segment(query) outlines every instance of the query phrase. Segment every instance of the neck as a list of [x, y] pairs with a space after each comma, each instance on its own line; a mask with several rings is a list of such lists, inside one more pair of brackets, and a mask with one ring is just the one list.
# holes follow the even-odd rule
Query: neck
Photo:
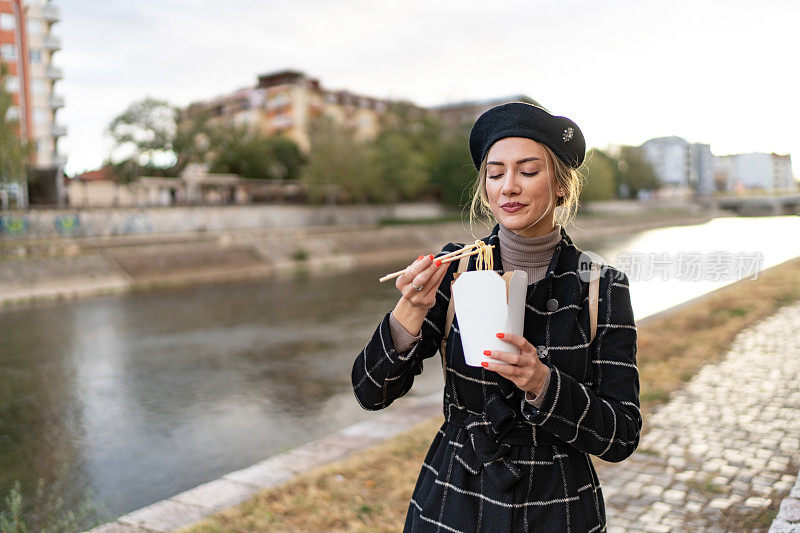
[[500, 224], [498, 233], [500, 248], [501, 259], [504, 271], [517, 270], [524, 270], [528, 275], [529, 283], [533, 283], [544, 277], [556, 246], [561, 239], [561, 226], [557, 224], [546, 233], [532, 237], [520, 235]]

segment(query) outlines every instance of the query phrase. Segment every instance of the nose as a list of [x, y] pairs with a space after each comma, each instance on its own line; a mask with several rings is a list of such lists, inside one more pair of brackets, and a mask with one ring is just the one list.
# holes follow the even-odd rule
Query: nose
[[521, 187], [519, 183], [516, 175], [514, 171], [510, 171], [506, 173], [506, 175], [501, 190], [501, 194], [507, 196], [513, 196], [517, 195], [521, 193]]

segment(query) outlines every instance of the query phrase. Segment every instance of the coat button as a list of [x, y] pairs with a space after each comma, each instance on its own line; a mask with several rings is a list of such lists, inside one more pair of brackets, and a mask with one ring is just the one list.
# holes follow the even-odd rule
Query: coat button
[[546, 305], [547, 310], [551, 312], [556, 311], [558, 308], [558, 302], [556, 299], [550, 298], [552, 299], [547, 300]]

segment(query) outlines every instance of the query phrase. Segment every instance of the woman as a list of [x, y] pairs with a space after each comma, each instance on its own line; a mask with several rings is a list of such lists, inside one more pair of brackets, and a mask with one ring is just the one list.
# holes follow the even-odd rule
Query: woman
[[[496, 351], [487, 352], [488, 359], [507, 363], [483, 363], [483, 368], [465, 365], [456, 316], [447, 340], [444, 421], [426, 455], [408, 509], [404, 531], [548, 531], [605, 531], [606, 524], [603, 497], [589, 454], [614, 463], [629, 457], [638, 445], [641, 426], [636, 348], [637, 332], [632, 313], [627, 276], [610, 266], [603, 265], [596, 337], [589, 343], [588, 273], [579, 270], [581, 252], [572, 242], [562, 225], [576, 208], [580, 187], [578, 169], [585, 155], [585, 143], [579, 127], [567, 118], [553, 116], [537, 106], [516, 102], [494, 107], [479, 117], [470, 134], [470, 151], [478, 173], [472, 213], [482, 206], [497, 222], [491, 234], [482, 240], [492, 246], [496, 270], [525, 270], [529, 276], [524, 334], [521, 338], [501, 331], [497, 334], [520, 349], [520, 355]], [[434, 357], [442, 339], [455, 263], [444, 264], [430, 256], [417, 259], [395, 283], [402, 295], [393, 311], [387, 314], [353, 365], [352, 378], [355, 394], [364, 409], [381, 410], [409, 391], [426, 358]], [[449, 243], [439, 255], [461, 248], [461, 244]], [[474, 255], [467, 270], [476, 269]]]

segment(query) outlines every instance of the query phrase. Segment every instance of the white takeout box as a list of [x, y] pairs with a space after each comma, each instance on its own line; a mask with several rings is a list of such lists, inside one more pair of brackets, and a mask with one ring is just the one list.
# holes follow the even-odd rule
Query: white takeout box
[[519, 354], [519, 348], [496, 337], [497, 332], [507, 332], [522, 336], [524, 328], [525, 302], [527, 294], [528, 278], [526, 272], [519, 270], [505, 273], [501, 276], [497, 271], [491, 270], [461, 272], [452, 285], [451, 291], [466, 363], [471, 366], [481, 366], [481, 362], [485, 361], [503, 364], [507, 363], [483, 355], [484, 350], [496, 350]]

